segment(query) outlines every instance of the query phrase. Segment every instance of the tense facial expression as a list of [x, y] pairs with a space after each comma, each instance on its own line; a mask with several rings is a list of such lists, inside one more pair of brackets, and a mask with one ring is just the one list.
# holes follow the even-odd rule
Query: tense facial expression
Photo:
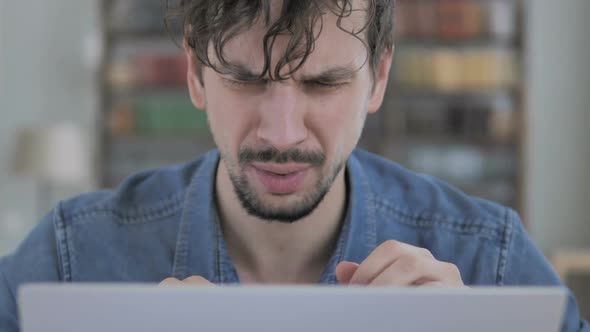
[[[372, 74], [365, 45], [357, 38], [337, 27], [337, 16], [329, 11], [323, 16], [323, 26], [313, 52], [301, 68], [284, 81], [272, 81], [269, 77], [254, 79], [264, 66], [262, 39], [268, 27], [261, 23], [235, 37], [225, 46], [224, 53], [229, 62], [240, 68], [239, 73], [221, 74], [209, 68], [203, 68], [202, 85], [197, 76], [197, 64], [189, 49], [185, 48], [190, 61], [189, 72], [189, 84], [192, 99], [196, 106], [207, 110], [210, 127], [221, 154], [221, 160], [228, 173], [236, 193], [243, 207], [253, 216], [270, 221], [294, 222], [310, 214], [320, 203], [341, 171], [349, 155], [358, 142], [367, 112], [375, 112], [381, 104], [391, 61], [391, 53], [385, 54], [376, 75]], [[342, 20], [342, 27], [348, 31], [358, 31], [365, 23], [365, 12], [357, 11]], [[290, 37], [281, 35], [274, 43], [271, 72], [283, 53]]]

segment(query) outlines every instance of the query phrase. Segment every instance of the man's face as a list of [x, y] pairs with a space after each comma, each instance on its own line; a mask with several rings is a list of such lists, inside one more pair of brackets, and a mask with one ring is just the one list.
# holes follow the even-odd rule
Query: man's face
[[[189, 84], [193, 101], [197, 107], [207, 109], [210, 127], [221, 156], [221, 160], [228, 173], [236, 193], [243, 207], [251, 214], [263, 220], [293, 222], [310, 214], [319, 204], [341, 172], [349, 155], [356, 145], [361, 134], [367, 112], [374, 112], [381, 105], [392, 55], [386, 54], [378, 71], [386, 71], [373, 77], [365, 46], [358, 39], [337, 27], [335, 14], [329, 13], [324, 16], [322, 32], [315, 44], [315, 49], [303, 66], [289, 80], [273, 82], [268, 79], [253, 81], [248, 80], [262, 71], [264, 63], [262, 39], [267, 29], [262, 23], [239, 35], [225, 46], [224, 53], [229, 62], [240, 67], [241, 73], [223, 75], [209, 68], [203, 68], [202, 85], [196, 77], [197, 65], [190, 52]], [[364, 24], [365, 16], [361, 11], [343, 20], [344, 29], [358, 31]], [[282, 57], [289, 37], [279, 37], [274, 45], [271, 71], [275, 68], [276, 61]]]

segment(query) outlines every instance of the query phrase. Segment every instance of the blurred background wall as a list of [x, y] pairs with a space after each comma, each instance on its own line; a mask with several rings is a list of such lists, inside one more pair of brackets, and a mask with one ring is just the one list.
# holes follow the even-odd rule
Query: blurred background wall
[[[104, 1], [42, 0], [20, 1], [0, 0], [0, 164], [0, 255], [9, 253], [49, 208], [59, 200], [79, 192], [95, 189], [105, 183], [97, 170], [103, 162], [99, 147], [104, 142], [102, 135], [104, 89], [101, 81], [106, 69], [100, 66], [103, 47], [101, 36], [105, 31], [102, 16]], [[524, 122], [519, 128], [524, 143], [522, 171], [519, 180], [523, 185], [521, 212], [534, 241], [550, 256], [560, 248], [590, 248], [590, 217], [586, 209], [590, 201], [590, 44], [588, 36], [590, 29], [590, 1], [582, 0], [555, 1], [551, 0], [524, 1], [522, 43], [524, 51], [523, 72]], [[43, 190], [43, 182], [29, 177], [15, 175], [14, 164], [18, 133], [25, 128], [45, 127], [64, 122], [75, 125], [83, 134], [91, 158], [90, 177], [73, 185], [52, 187], [49, 191]], [[148, 146], [156, 146], [167, 139], [148, 142]], [[187, 145], [187, 140], [180, 139], [178, 143]], [[187, 115], [181, 104], [177, 109]], [[148, 160], [142, 165], [151, 166]]]
[[588, 35], [590, 31], [590, 1], [581, 0], [567, 1], [535, 0], [528, 2], [527, 23], [528, 52], [527, 57], [528, 76], [527, 149], [528, 157], [526, 177], [527, 189], [527, 216], [530, 222], [529, 231], [539, 245], [548, 253], [559, 247], [590, 247], [590, 216], [588, 212], [590, 201], [590, 39]]
[[[26, 1], [16, 1], [0, 0], [0, 113], [2, 117], [0, 121], [0, 252], [6, 253], [16, 245], [24, 235], [38, 220], [43, 209], [47, 212], [48, 206], [39, 206], [38, 197], [39, 183], [27, 177], [17, 177], [13, 169], [17, 132], [24, 127], [46, 126], [54, 123], [69, 122], [80, 126], [87, 135], [89, 149], [94, 149], [97, 115], [98, 85], [89, 43], [98, 32], [98, 4], [94, 1], [73, 1], [69, 0], [47, 1], [42, 0]], [[95, 183], [90, 179], [84, 183], [68, 188], [55, 188], [43, 204], [50, 205], [60, 198], [93, 188]]]

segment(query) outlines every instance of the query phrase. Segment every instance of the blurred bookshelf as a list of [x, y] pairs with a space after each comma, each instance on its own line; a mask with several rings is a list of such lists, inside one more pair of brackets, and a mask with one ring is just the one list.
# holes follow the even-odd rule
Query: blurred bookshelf
[[525, 135], [524, 111], [525, 107], [524, 82], [524, 68], [525, 58], [523, 22], [525, 1], [517, 0], [397, 0], [395, 28], [395, 56], [388, 89], [382, 110], [369, 118], [361, 145], [418, 172], [430, 174], [454, 185], [470, 194], [495, 201], [513, 208], [523, 214], [523, 139]]
[[[522, 213], [522, 139], [524, 135], [524, 55], [522, 14], [524, 5], [523, 0], [396, 0], [396, 48], [389, 88], [381, 111], [369, 117], [359, 146], [396, 161], [413, 170], [434, 175], [472, 194], [508, 205]], [[206, 113], [195, 109], [190, 100], [186, 85], [186, 63], [179, 45], [174, 43], [163, 22], [162, 0], [103, 0], [104, 40], [102, 108], [103, 134], [100, 160], [102, 185], [112, 187], [132, 172], [189, 160], [214, 146], [206, 121]], [[172, 34], [180, 44], [181, 34], [172, 27]]]
[[188, 161], [215, 146], [208, 128], [206, 113], [196, 109], [191, 102], [186, 83], [187, 65], [180, 46], [181, 33], [172, 26], [167, 29], [164, 23], [163, 0], [102, 0], [104, 48], [102, 78], [102, 131], [100, 165], [101, 186], [114, 187], [128, 176], [138, 171]]

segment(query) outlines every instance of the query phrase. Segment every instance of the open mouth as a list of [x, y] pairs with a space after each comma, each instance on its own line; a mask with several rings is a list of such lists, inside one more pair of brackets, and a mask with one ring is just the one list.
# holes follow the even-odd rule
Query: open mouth
[[253, 167], [259, 180], [268, 192], [274, 194], [279, 194], [283, 195], [296, 192], [299, 188], [304, 180], [309, 170], [309, 166], [305, 165], [289, 164], [282, 165], [274, 164], [254, 164]]

